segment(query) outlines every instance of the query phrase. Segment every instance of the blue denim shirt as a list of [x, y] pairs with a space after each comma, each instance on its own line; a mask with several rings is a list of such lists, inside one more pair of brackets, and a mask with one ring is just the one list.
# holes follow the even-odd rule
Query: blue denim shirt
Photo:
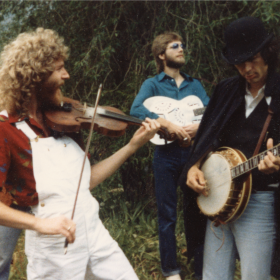
[[178, 100], [182, 99], [189, 95], [195, 95], [200, 98], [205, 107], [208, 103], [209, 99], [203, 87], [199, 81], [182, 72], [180, 73], [184, 78], [184, 80], [178, 88], [174, 79], [163, 72], [161, 73], [152, 78], [147, 79], [142, 85], [139, 92], [134, 101], [130, 110], [130, 114], [138, 118], [143, 119], [147, 117], [154, 119], [160, 118], [157, 114], [151, 112], [144, 107], [143, 103], [147, 98], [155, 96], [163, 96], [172, 98]]

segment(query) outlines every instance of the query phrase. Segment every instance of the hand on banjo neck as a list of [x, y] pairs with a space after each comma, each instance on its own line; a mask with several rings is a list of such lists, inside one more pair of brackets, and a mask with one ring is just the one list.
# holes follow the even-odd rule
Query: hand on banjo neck
[[262, 172], [266, 174], [271, 174], [280, 170], [280, 157], [278, 156], [274, 156], [271, 150], [273, 149], [273, 139], [269, 138], [267, 142], [267, 150], [268, 148], [267, 154], [264, 158], [264, 159], [260, 161], [258, 165], [258, 169]]

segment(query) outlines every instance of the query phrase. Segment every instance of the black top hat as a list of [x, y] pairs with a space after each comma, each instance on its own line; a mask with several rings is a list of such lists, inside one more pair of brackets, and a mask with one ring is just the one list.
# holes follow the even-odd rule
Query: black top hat
[[231, 23], [225, 30], [224, 36], [226, 45], [222, 53], [222, 57], [230, 64], [236, 65], [244, 62], [249, 59], [255, 55], [273, 38], [273, 34], [269, 34], [265, 29], [263, 25], [262, 21], [257, 18], [251, 17], [243, 17]]

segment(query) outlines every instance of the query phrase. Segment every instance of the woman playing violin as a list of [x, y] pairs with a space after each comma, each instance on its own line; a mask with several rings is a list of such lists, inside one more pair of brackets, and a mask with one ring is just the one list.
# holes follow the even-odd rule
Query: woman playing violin
[[[68, 49], [55, 31], [39, 28], [34, 32], [21, 34], [12, 42], [5, 47], [1, 55], [0, 84], [0, 171], [0, 279], [8, 279], [11, 257], [21, 230], [26, 228], [26, 252], [28, 259], [27, 275], [29, 279], [61, 280], [66, 279], [116, 279], [129, 280], [138, 279], [131, 266], [116, 242], [111, 237], [100, 221], [98, 214], [99, 205], [89, 191], [114, 173], [127, 158], [154, 136], [160, 126], [156, 121], [147, 119], [134, 135], [130, 142], [112, 156], [93, 166], [86, 160], [74, 218], [70, 219], [81, 169], [84, 152], [81, 148], [81, 142], [76, 133], [54, 138], [52, 129], [48, 128], [44, 119], [44, 112], [60, 101], [61, 94], [60, 88], [69, 77], [63, 63], [68, 57]], [[69, 243], [67, 255], [63, 254], [65, 236]]]

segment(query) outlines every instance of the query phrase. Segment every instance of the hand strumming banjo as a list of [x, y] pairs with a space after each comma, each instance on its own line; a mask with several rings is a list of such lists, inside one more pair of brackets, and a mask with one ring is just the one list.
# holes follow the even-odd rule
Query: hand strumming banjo
[[204, 174], [208, 191], [208, 196], [206, 197], [201, 194], [198, 196], [197, 201], [198, 206], [203, 214], [207, 215], [210, 219], [214, 221], [216, 226], [236, 220], [242, 215], [248, 203], [251, 194], [252, 184], [252, 176], [250, 172], [253, 169], [257, 167], [259, 162], [264, 159], [267, 151], [271, 151], [274, 156], [278, 156], [280, 153], [280, 143], [272, 148], [253, 157], [247, 160], [244, 154], [238, 150], [226, 147], [222, 147], [215, 152], [209, 154], [201, 166], [201, 170]]
[[[157, 96], [151, 97], [145, 100], [143, 104], [148, 110], [159, 115], [161, 117], [177, 125], [182, 126], [193, 123], [200, 123], [202, 116], [206, 108], [202, 106], [204, 106], [201, 100], [197, 96], [191, 95], [181, 100], [177, 100], [167, 97], [161, 96]], [[155, 135], [150, 141], [154, 144], [159, 145], [165, 145], [165, 140], [159, 137], [159, 135]], [[168, 144], [174, 141], [167, 141]]]

